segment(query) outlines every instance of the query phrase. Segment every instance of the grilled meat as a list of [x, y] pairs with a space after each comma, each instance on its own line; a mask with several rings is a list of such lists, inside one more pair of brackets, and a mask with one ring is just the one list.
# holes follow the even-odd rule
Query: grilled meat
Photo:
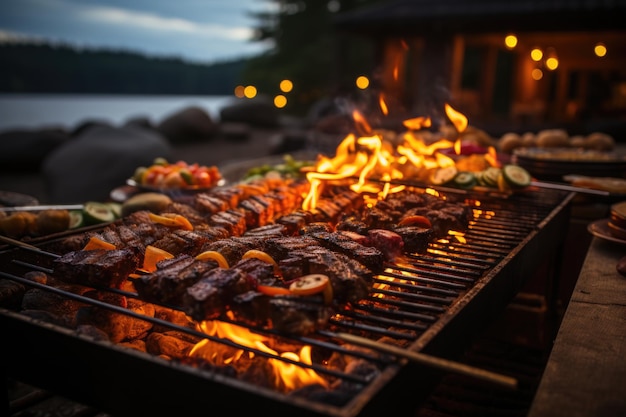
[[119, 288], [126, 279], [130, 273], [134, 272], [140, 264], [140, 260], [135, 251], [130, 248], [124, 248], [113, 250], [106, 250], [100, 249], [87, 251], [83, 250], [73, 251], [67, 253], [54, 260], [54, 275], [59, 279], [65, 282], [74, 283], [99, 287], [106, 287]]

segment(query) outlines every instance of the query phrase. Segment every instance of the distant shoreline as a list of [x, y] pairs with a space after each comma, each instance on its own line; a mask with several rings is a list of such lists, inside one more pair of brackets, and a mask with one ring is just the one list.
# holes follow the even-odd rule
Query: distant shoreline
[[45, 128], [61, 128], [70, 130], [87, 121], [98, 121], [119, 125], [136, 118], [145, 118], [154, 124], [171, 114], [190, 106], [198, 106], [205, 109], [212, 118], [219, 120], [220, 109], [235, 100], [234, 96], [171, 95], [155, 94], [136, 95], [122, 94], [94, 94], [2, 93], [0, 97], [0, 131], [17, 130], [33, 130]]

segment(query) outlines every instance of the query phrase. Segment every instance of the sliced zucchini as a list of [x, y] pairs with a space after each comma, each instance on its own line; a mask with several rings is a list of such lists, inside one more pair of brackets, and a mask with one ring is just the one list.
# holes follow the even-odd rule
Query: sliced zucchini
[[87, 224], [95, 224], [102, 223], [111, 222], [115, 220], [115, 215], [112, 210], [107, 204], [94, 201], [89, 201], [85, 203], [82, 211], [84, 223]]
[[461, 171], [455, 176], [454, 181], [455, 185], [461, 188], [466, 189], [470, 189], [474, 187], [477, 183], [477, 179], [475, 175], [471, 172], [467, 171]]
[[442, 185], [447, 183], [453, 180], [456, 176], [458, 172], [457, 168], [453, 166], [449, 166], [451, 167], [447, 167], [436, 169], [431, 176], [431, 182], [435, 185]]
[[506, 164], [502, 169], [503, 176], [507, 183], [513, 188], [524, 188], [530, 185], [531, 181], [531, 176], [529, 172], [524, 168], [520, 166], [512, 164]]

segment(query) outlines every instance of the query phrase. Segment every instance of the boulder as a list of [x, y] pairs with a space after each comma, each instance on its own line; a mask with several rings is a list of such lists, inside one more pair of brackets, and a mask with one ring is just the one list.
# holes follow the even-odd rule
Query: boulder
[[20, 129], [10, 130], [0, 133], [0, 171], [9, 172], [38, 172], [41, 164], [45, 157], [53, 150], [57, 147], [70, 139], [69, 133], [61, 128], [43, 128], [45, 129], [33, 130]]
[[171, 158], [171, 148], [166, 139], [156, 131], [133, 126], [115, 127], [97, 125], [82, 131], [79, 135], [50, 152], [44, 160], [41, 169], [50, 202], [67, 204], [80, 203], [90, 200], [108, 201], [111, 190], [125, 183], [134, 173], [137, 166], [150, 166], [157, 157]]
[[158, 131], [173, 144], [204, 141], [215, 136], [218, 131], [219, 126], [215, 122], [207, 111], [194, 105], [173, 113], [165, 118], [156, 126]]
[[225, 106], [220, 109], [220, 122], [246, 123], [252, 126], [270, 128], [279, 127], [279, 110], [273, 104], [272, 100], [267, 97], [262, 96], [251, 99], [239, 99], [232, 104]]

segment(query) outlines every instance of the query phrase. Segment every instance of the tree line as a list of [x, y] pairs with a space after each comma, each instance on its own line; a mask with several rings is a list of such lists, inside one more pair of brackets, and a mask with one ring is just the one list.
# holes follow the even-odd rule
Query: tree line
[[46, 44], [9, 43], [0, 45], [0, 93], [39, 93], [134, 94], [219, 95], [230, 95], [240, 80], [247, 58], [210, 64], [191, 63], [175, 58], [165, 58], [151, 57], [133, 52], [95, 49], [91, 50], [80, 50], [69, 46]]

